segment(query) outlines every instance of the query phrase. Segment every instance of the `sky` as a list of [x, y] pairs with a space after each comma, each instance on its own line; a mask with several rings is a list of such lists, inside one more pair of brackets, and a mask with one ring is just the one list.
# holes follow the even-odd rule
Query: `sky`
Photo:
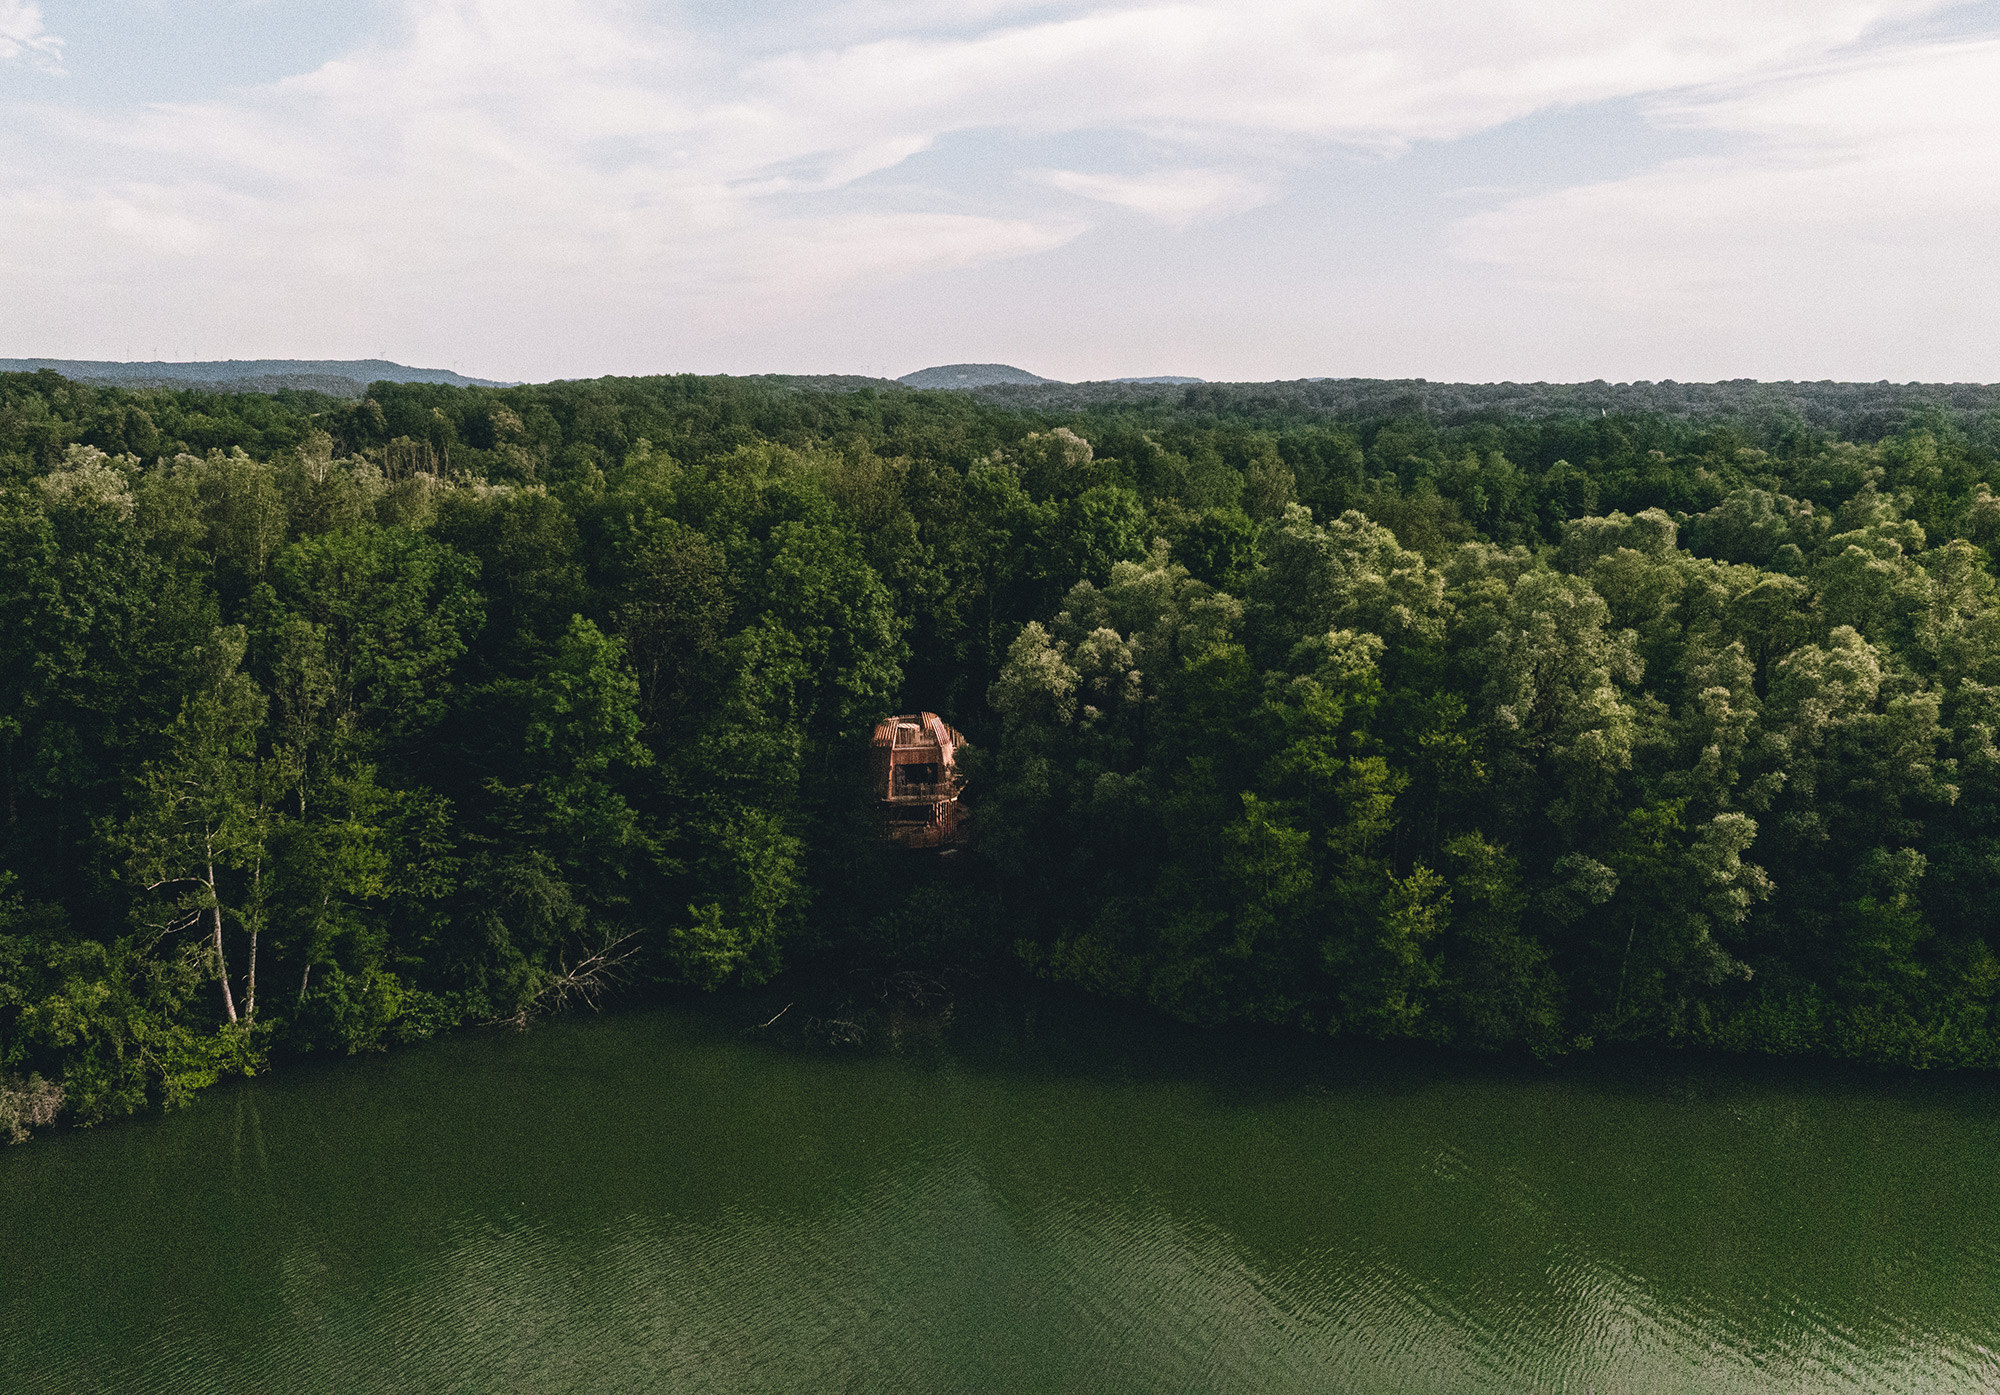
[[2000, 381], [2000, 0], [1676, 0], [512, 0], [0, 0], [0, 357], [167, 359], [380, 357], [510, 381], [684, 371], [900, 374], [941, 362], [1006, 362], [1064, 380], [1175, 373], [1226, 381], [1357, 375], [1475, 381], [1721, 379]]

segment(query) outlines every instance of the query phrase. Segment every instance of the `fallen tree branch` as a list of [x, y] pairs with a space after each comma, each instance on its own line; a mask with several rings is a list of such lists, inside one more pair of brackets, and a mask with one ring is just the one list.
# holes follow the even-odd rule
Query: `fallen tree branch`
[[573, 967], [564, 966], [536, 993], [532, 1006], [537, 1011], [555, 1013], [566, 1011], [577, 1001], [596, 1012], [599, 997], [622, 979], [621, 966], [637, 952], [634, 942], [643, 931], [634, 931], [607, 944]]

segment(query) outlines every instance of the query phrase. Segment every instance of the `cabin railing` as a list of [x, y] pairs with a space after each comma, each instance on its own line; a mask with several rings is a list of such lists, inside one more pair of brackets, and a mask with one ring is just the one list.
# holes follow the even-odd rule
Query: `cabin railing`
[[955, 796], [961, 787], [957, 778], [938, 782], [898, 782], [887, 796], [888, 802], [895, 803], [905, 802], [914, 803], [935, 802]]

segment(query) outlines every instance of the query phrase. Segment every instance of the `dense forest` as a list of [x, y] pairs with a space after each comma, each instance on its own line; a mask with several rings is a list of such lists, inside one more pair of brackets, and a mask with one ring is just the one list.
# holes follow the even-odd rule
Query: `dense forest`
[[[1587, 389], [1427, 392], [1340, 384], [924, 393], [782, 379], [649, 378], [496, 389], [378, 383], [362, 399], [87, 387], [46, 372], [0, 376], [0, 1137], [121, 1114], [293, 1054], [376, 1050], [466, 1024], [528, 1020], [603, 992], [708, 991], [872, 965], [1027, 976], [1189, 1019], [1551, 1056], [1628, 1043], [1922, 1065], [1999, 1066], [2000, 786], [1999, 416], [1988, 391], [1795, 386], [1684, 395], [1681, 409], [1596, 401]], [[935, 709], [971, 737], [972, 846], [945, 859], [887, 847], [866, 784], [868, 730], [888, 712]]]

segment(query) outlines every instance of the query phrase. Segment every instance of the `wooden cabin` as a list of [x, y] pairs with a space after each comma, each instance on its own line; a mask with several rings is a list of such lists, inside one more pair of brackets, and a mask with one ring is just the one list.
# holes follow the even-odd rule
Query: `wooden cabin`
[[944, 848], [956, 843], [962, 820], [963, 777], [957, 767], [957, 758], [966, 738], [932, 712], [887, 717], [873, 732], [870, 773], [890, 839], [900, 845], [915, 848]]

